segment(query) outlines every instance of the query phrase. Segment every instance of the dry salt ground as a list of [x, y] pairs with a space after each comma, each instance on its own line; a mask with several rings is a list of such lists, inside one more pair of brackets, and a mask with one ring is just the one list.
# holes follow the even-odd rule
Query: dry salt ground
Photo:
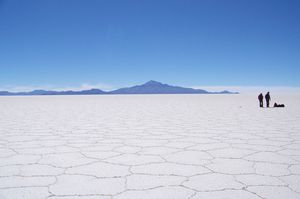
[[0, 97], [0, 199], [7, 199], [159, 199], [256, 199], [260, 198], [275, 199], [300, 199], [300, 95], [273, 96], [273, 102], [285, 103], [287, 108], [259, 108], [256, 95], [127, 95], [105, 96], [52, 96]]

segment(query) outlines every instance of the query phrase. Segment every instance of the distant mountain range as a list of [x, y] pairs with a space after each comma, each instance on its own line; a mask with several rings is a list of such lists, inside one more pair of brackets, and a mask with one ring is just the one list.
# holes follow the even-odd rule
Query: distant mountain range
[[113, 94], [238, 94], [238, 92], [231, 92], [226, 90], [219, 92], [211, 92], [204, 90], [200, 89], [186, 88], [178, 86], [174, 86], [166, 84], [151, 80], [152, 81], [149, 81], [144, 84], [126, 88], [121, 88], [116, 90], [110, 91], [103, 91], [99, 89], [94, 89], [78, 91], [54, 91], [40, 90], [36, 90], [28, 92], [16, 92], [0, 91], [0, 96], [24, 95], [90, 95]]

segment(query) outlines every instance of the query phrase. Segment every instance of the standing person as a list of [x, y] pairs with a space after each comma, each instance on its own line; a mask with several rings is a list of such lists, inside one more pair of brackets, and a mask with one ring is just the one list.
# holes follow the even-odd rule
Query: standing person
[[265, 96], [267, 107], [269, 107], [269, 103], [271, 99], [269, 92], [267, 92], [267, 94]]
[[259, 102], [259, 106], [262, 107], [263, 107], [263, 95], [261, 92], [258, 97]]

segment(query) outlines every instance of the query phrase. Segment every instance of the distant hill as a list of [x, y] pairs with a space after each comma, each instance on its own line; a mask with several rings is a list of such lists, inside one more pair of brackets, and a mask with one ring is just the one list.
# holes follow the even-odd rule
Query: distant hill
[[205, 90], [188, 88], [181, 87], [177, 86], [173, 86], [166, 84], [161, 83], [156, 81], [150, 80], [152, 81], [149, 81], [144, 84], [131, 87], [127, 88], [123, 88], [113, 91], [109, 92], [112, 94], [208, 94], [209, 92]]
[[36, 90], [28, 92], [16, 92], [0, 91], [0, 96], [23, 95], [90, 95], [113, 94], [239, 94], [236, 92], [231, 92], [226, 90], [219, 92], [210, 92], [205, 90], [199, 89], [187, 88], [178, 86], [174, 86], [151, 80], [141, 85], [137, 85], [132, 87], [125, 88], [121, 88], [116, 90], [106, 92], [99, 89], [94, 89], [78, 91], [54, 91], [40, 90]]
[[92, 95], [105, 94], [107, 93], [99, 89], [89, 89], [91, 90], [73, 91], [54, 91], [40, 90], [36, 90], [28, 92], [14, 92], [0, 91], [0, 95], [10, 95], [8, 96], [15, 95]]
[[216, 94], [240, 94], [237, 92], [233, 92], [226, 90], [220, 92], [216, 92]]

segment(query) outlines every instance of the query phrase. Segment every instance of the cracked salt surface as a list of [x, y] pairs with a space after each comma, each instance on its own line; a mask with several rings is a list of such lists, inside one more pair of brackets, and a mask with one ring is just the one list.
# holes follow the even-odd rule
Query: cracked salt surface
[[259, 198], [272, 199], [300, 198], [300, 95], [273, 96], [286, 104], [287, 108], [258, 108], [257, 96], [245, 95], [120, 95], [116, 96], [52, 96], [0, 97], [0, 199], [121, 199], [125, 198], [162, 199], [229, 199], [236, 198], [255, 199]]

